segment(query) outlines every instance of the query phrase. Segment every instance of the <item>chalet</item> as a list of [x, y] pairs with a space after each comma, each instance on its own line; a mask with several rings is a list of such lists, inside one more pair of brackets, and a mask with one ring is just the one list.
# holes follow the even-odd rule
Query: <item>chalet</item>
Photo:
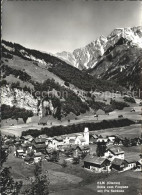
[[111, 147], [109, 148], [108, 148], [104, 155], [105, 157], [109, 157], [115, 159], [113, 158], [124, 159], [124, 151], [119, 147]]
[[131, 169], [137, 168], [136, 167], [136, 165], [139, 160], [140, 159], [138, 155], [134, 154], [133, 156], [132, 152], [130, 155], [128, 154], [125, 155], [125, 160], [127, 161], [128, 165], [128, 170]]
[[85, 153], [86, 153], [86, 154], [90, 152], [90, 147], [88, 146], [78, 146], [75, 148], [78, 152]]
[[30, 156], [26, 156], [24, 159], [25, 163], [28, 164], [33, 164], [34, 163], [34, 159], [31, 157]]
[[24, 141], [25, 142], [32, 142], [34, 138], [30, 135], [26, 135], [28, 136], [22, 136], [22, 138]]
[[128, 165], [127, 161], [126, 161], [122, 159], [115, 158], [112, 162], [111, 168], [116, 170], [119, 171], [123, 171], [127, 170], [128, 166]]
[[52, 148], [46, 148], [46, 152], [49, 156], [50, 155], [54, 152], [54, 149]]
[[58, 145], [63, 145], [63, 139], [60, 135], [60, 137], [54, 137], [53, 139], [53, 143], [55, 146], [54, 142], [55, 143]]
[[69, 140], [69, 144], [71, 145], [75, 145], [76, 143], [75, 144], [76, 138], [75, 137], [71, 137]]
[[34, 153], [34, 162], [37, 163], [41, 160], [42, 154], [41, 152], [37, 152], [39, 153]]
[[110, 161], [106, 158], [94, 156], [93, 157], [89, 156], [87, 156], [84, 160], [84, 168], [91, 170], [98, 173], [105, 172], [105, 171], [108, 172], [110, 171]]
[[35, 144], [34, 143], [33, 148], [35, 151], [35, 152], [39, 152], [46, 153], [46, 145], [44, 144]]
[[8, 145], [4, 145], [0, 148], [4, 151], [6, 151], [4, 152], [8, 154], [9, 150], [9, 146]]
[[103, 142], [107, 144], [109, 142], [108, 138], [98, 137], [96, 141], [96, 143], [101, 142]]
[[9, 148], [9, 146], [7, 145], [3, 145], [2, 148], [2, 150], [7, 151]]
[[116, 145], [123, 145], [124, 138], [123, 137], [119, 135], [115, 135], [115, 139], [113, 144]]
[[68, 137], [64, 137], [63, 140], [64, 145], [65, 144], [69, 144], [69, 142], [70, 138]]
[[115, 136], [113, 135], [109, 135], [111, 136], [107, 136], [108, 140], [113, 143], [114, 143], [115, 139]]
[[138, 171], [142, 171], [142, 159], [141, 159], [137, 161], [136, 164], [136, 170]]
[[45, 144], [46, 140], [45, 138], [37, 138], [33, 140], [33, 144], [37, 144], [35, 145], [41, 144]]
[[47, 139], [49, 137], [45, 134], [42, 134], [37, 137], [40, 139]]
[[93, 144], [96, 143], [97, 139], [98, 139], [98, 135], [94, 134], [92, 135], [90, 135], [89, 144]]
[[22, 149], [18, 150], [16, 150], [16, 157], [22, 158], [24, 153], [24, 150]]
[[82, 136], [78, 136], [75, 141], [75, 144], [78, 145], [86, 145], [86, 141], [84, 137]]

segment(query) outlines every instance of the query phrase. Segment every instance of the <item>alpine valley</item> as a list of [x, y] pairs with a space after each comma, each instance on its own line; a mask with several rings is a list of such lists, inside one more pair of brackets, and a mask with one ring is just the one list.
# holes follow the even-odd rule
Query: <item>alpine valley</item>
[[[7, 119], [13, 117], [18, 118], [17, 113], [20, 113], [20, 110], [17, 111], [7, 112], [7, 110], [16, 108], [28, 110], [27, 117], [34, 114], [38, 115], [42, 115], [43, 104], [46, 105], [46, 115], [47, 113], [58, 119], [64, 118], [70, 114], [78, 116], [87, 112], [95, 112], [99, 109], [108, 112], [118, 108], [127, 106], [125, 102], [121, 102], [123, 105], [118, 105], [114, 100], [112, 105], [104, 100], [97, 100], [96, 93], [108, 91], [115, 91], [123, 92], [129, 89], [139, 89], [141, 81], [142, 51], [142, 27], [135, 27], [133, 28], [121, 28], [113, 30], [111, 34], [107, 37], [101, 36], [96, 40], [92, 42], [83, 48], [74, 50], [72, 53], [66, 52], [59, 53], [55, 55], [50, 54], [36, 50], [30, 49], [18, 44], [2, 40], [2, 64], [1, 68], [2, 72], [2, 79], [1, 83], [2, 87], [2, 113], [3, 111], [2, 119]], [[45, 97], [40, 98], [43, 91], [54, 93], [54, 98]], [[37, 97], [35, 93], [38, 91], [40, 95]], [[23, 118], [22, 113], [19, 118]], [[15, 112], [15, 116], [12, 115]], [[67, 95], [64, 94], [65, 91]]]

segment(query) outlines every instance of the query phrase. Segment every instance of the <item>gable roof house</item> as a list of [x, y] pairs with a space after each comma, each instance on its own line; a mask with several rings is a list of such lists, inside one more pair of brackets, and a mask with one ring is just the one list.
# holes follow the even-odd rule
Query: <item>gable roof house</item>
[[107, 158], [94, 156], [93, 157], [89, 156], [87, 156], [86, 158], [85, 156], [84, 163], [84, 168], [91, 170], [97, 173], [105, 172], [109, 172], [111, 171], [110, 166], [111, 166], [110, 162]]
[[108, 148], [104, 155], [106, 157], [112, 158], [112, 159], [116, 158], [120, 159], [124, 159], [124, 151], [119, 147], [113, 147], [115, 146]]
[[136, 171], [142, 171], [142, 159], [141, 159], [137, 161], [136, 164]]
[[29, 141], [29, 142], [33, 141], [34, 138], [30, 135], [25, 135], [27, 136], [22, 136], [22, 138], [24, 141], [25, 142]]
[[44, 144], [34, 144], [33, 147], [36, 152], [41, 152], [45, 154], [46, 152], [46, 145]]
[[128, 165], [127, 161], [126, 161], [122, 159], [115, 158], [112, 162], [111, 168], [117, 170], [118, 171], [122, 171], [120, 172], [127, 170], [128, 166]]
[[84, 137], [82, 136], [78, 136], [77, 138], [76, 136], [75, 143], [77, 145], [86, 145], [86, 141]]
[[45, 144], [46, 140], [45, 138], [36, 138], [33, 140], [33, 144]]
[[129, 153], [131, 154], [127, 153], [125, 155], [125, 160], [127, 161], [128, 165], [128, 170], [136, 168], [137, 162], [139, 162], [140, 158], [137, 154]]

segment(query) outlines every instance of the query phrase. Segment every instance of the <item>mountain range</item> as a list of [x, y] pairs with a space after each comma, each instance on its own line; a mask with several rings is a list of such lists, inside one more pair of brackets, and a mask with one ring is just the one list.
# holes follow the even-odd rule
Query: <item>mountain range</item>
[[65, 61], [82, 70], [86, 69], [88, 73], [98, 78], [115, 81], [121, 85], [133, 89], [138, 89], [141, 84], [141, 78], [142, 56], [142, 28], [140, 25], [139, 27], [127, 28], [118, 28], [113, 30], [108, 37], [101, 36], [96, 40], [92, 42], [83, 48], [74, 50], [73, 53], [64, 52], [56, 54], [60, 59], [64, 59]]
[[96, 65], [99, 59], [107, 52], [122, 38], [126, 39], [127, 41], [131, 43], [131, 46], [135, 46], [139, 48], [142, 48], [142, 28], [140, 25], [139, 27], [127, 28], [119, 28], [115, 29], [111, 32], [109, 36], [105, 37], [104, 36], [100, 36], [99, 38], [85, 46], [86, 47], [76, 49], [72, 52], [68, 52], [64, 51], [56, 54], [56, 56], [79, 69], [85, 69], [94, 68]]

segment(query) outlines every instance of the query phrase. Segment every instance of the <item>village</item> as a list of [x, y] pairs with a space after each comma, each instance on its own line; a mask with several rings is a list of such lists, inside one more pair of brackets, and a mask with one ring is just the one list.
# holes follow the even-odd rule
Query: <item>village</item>
[[72, 165], [80, 165], [84, 169], [90, 171], [94, 173], [108, 173], [112, 171], [122, 172], [130, 170], [137, 171], [142, 171], [142, 154], [135, 153], [135, 155], [131, 155], [131, 153], [125, 152], [125, 148], [130, 148], [134, 146], [138, 146], [142, 144], [142, 137], [134, 137], [130, 139], [122, 136], [118, 134], [117, 135], [113, 135], [104, 136], [100, 134], [96, 134], [89, 131], [88, 127], [85, 127], [83, 133], [79, 133], [72, 135], [68, 135], [49, 137], [45, 134], [40, 135], [37, 137], [33, 137], [30, 135], [18, 137], [12, 137], [8, 135], [2, 135], [2, 149], [8, 154], [13, 152], [14, 158], [19, 158], [28, 165], [35, 164], [39, 162], [44, 161], [58, 163], [64, 167]]

